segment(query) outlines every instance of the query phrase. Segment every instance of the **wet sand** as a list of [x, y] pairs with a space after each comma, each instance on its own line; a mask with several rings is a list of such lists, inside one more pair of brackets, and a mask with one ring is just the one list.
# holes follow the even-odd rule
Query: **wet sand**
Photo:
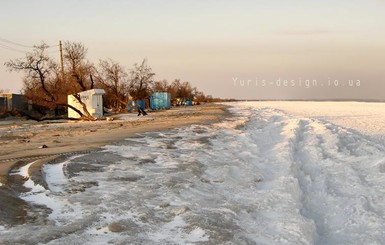
[[[98, 150], [102, 146], [123, 140], [141, 133], [171, 129], [194, 124], [203, 124], [217, 122], [229, 116], [225, 105], [207, 104], [193, 107], [179, 107], [164, 111], [150, 112], [148, 116], [136, 116], [136, 113], [113, 115], [113, 121], [96, 121], [92, 122], [74, 121], [60, 121], [38, 122], [24, 120], [2, 121], [0, 127], [0, 225], [14, 225], [44, 220], [46, 213], [45, 207], [34, 207], [17, 197], [21, 192], [25, 191], [23, 186], [24, 180], [17, 175], [10, 175], [11, 169], [36, 161], [29, 169], [29, 173], [34, 182], [46, 186], [40, 168], [45, 164], [62, 160], [70, 155]], [[28, 221], [26, 213], [33, 208], [35, 215], [28, 215]], [[43, 145], [48, 146], [43, 149]]]

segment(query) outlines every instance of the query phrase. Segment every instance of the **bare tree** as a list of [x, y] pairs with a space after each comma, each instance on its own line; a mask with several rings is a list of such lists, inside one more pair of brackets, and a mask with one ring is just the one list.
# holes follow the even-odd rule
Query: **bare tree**
[[64, 54], [64, 61], [66, 65], [66, 72], [65, 81], [68, 94], [72, 94], [75, 98], [82, 106], [85, 116], [82, 112], [82, 118], [89, 120], [93, 119], [92, 115], [88, 112], [87, 107], [81, 99], [79, 92], [85, 91], [94, 88], [94, 83], [92, 77], [92, 73], [95, 73], [95, 69], [92, 63], [86, 59], [87, 50], [83, 44], [79, 43], [66, 41], [63, 48]]
[[198, 92], [195, 92], [195, 100], [199, 103], [204, 102], [206, 101], [206, 97], [204, 93], [200, 91], [196, 91]]
[[194, 99], [195, 95], [196, 91], [197, 92], [196, 88], [192, 88], [190, 83], [188, 82], [181, 82], [180, 79], [175, 79], [171, 84], [169, 90], [170, 94], [171, 92], [171, 97], [174, 103], [176, 103], [176, 104], [185, 102], [188, 99]]
[[[175, 79], [170, 85], [166, 80], [153, 82], [155, 74], [148, 65], [146, 59], [138, 64], [135, 64], [128, 74], [119, 63], [110, 59], [108, 60], [100, 60], [97, 70], [94, 65], [87, 60], [87, 49], [82, 43], [70, 42], [64, 42], [64, 76], [62, 76], [58, 63], [46, 54], [48, 46], [45, 43], [35, 46], [33, 52], [29, 53], [23, 58], [8, 61], [5, 64], [10, 71], [25, 72], [23, 92], [28, 99], [32, 100], [34, 104], [56, 110], [63, 107], [70, 108], [77, 112], [84, 119], [94, 119], [88, 111], [86, 106], [82, 101], [79, 93], [94, 88], [103, 88], [106, 92], [106, 96], [105, 100], [109, 107], [122, 110], [126, 108], [128, 95], [132, 96], [134, 100], [139, 100], [144, 99], [150, 96], [152, 92], [167, 92], [171, 94], [172, 101], [178, 99], [183, 102], [186, 99], [197, 99], [201, 101], [209, 99], [214, 100], [192, 87], [190, 83]], [[81, 111], [68, 104], [67, 97], [71, 93], [82, 106], [83, 110]]]
[[55, 109], [56, 114], [59, 107], [69, 107], [81, 114], [81, 112], [75, 108], [67, 104], [67, 97], [60, 73], [59, 66], [54, 60], [47, 55], [47, 49], [49, 46], [42, 42], [40, 45], [35, 45], [34, 49], [31, 53], [27, 53], [24, 58], [17, 59], [6, 62], [5, 65], [10, 71], [22, 72], [26, 73], [23, 80], [24, 85], [23, 88], [24, 95], [36, 105], [52, 109]]
[[174, 104], [175, 104], [177, 99], [178, 99], [178, 92], [180, 85], [181, 84], [180, 79], [175, 79], [169, 86], [168, 91], [171, 95], [171, 99]]
[[106, 92], [106, 107], [113, 108], [119, 111], [125, 110], [127, 106], [128, 90], [129, 82], [128, 75], [120, 64], [110, 59], [106, 60], [100, 60], [98, 68], [98, 73], [97, 80], [100, 85]]
[[147, 60], [145, 58], [140, 65], [136, 64], [134, 66], [130, 73], [131, 77], [130, 79], [129, 90], [130, 96], [132, 96], [135, 100], [147, 98], [149, 95], [150, 97], [151, 90], [151, 86], [153, 82], [153, 78], [156, 74], [152, 72], [151, 66], [150, 68], [147, 64]]
[[168, 82], [166, 81], [168, 80], [164, 80], [160, 81], [156, 81], [153, 83], [152, 90], [154, 92], [168, 92], [169, 86]]
[[49, 83], [54, 83], [55, 79], [55, 70], [57, 69], [57, 65], [51, 58], [46, 55], [46, 50], [49, 46], [44, 43], [34, 47], [33, 53], [27, 53], [25, 58], [21, 59], [11, 60], [5, 63], [5, 65], [10, 71], [14, 71], [18, 72], [22, 71], [26, 73], [24, 80], [24, 86], [27, 91], [31, 90], [40, 91], [37, 93], [32, 93], [28, 94], [33, 101], [38, 104], [43, 106], [47, 106], [51, 108], [55, 106], [57, 99], [54, 94], [50, 89]]
[[193, 88], [192, 88], [190, 83], [188, 82], [183, 82], [180, 87], [178, 93], [179, 97], [185, 99], [193, 99], [194, 97]]
[[94, 84], [92, 79], [89, 79], [95, 71], [93, 64], [86, 59], [87, 50], [82, 43], [78, 43], [66, 41], [63, 48], [64, 54], [64, 61], [66, 65], [66, 74], [67, 72], [66, 82], [72, 85], [72, 89], [74, 93], [77, 92], [89, 90], [94, 88]]

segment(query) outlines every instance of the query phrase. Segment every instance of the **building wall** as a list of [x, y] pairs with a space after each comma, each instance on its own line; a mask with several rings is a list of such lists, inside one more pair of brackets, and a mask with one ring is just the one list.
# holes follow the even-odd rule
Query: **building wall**
[[[86, 106], [89, 113], [95, 118], [102, 118], [103, 116], [103, 96], [105, 93], [103, 89], [92, 89], [94, 90], [90, 90], [79, 93], [81, 100]], [[74, 107], [80, 111], [84, 114], [86, 114], [85, 113], [82, 106], [78, 101], [73, 95], [68, 95], [68, 104]], [[70, 108], [68, 110], [68, 117], [73, 118], [80, 118], [80, 116], [77, 112]]]
[[0, 112], [3, 111], [7, 111], [8, 109], [8, 105], [7, 101], [8, 101], [6, 97], [0, 97]]
[[0, 109], [9, 111], [16, 110], [26, 110], [28, 107], [28, 105], [24, 96], [23, 95], [15, 94], [3, 93], [1, 94], [0, 95]]
[[171, 96], [169, 93], [161, 92], [156, 92], [155, 94], [154, 92], [150, 98], [151, 103], [150, 104], [151, 109], [153, 110], [170, 109], [171, 105]]

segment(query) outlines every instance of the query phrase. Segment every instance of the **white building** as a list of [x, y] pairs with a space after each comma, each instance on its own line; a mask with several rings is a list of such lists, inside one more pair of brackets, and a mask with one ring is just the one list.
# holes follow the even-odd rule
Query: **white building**
[[[102, 89], [94, 89], [82, 92], [79, 93], [81, 100], [86, 106], [89, 113], [95, 118], [99, 118], [103, 117], [103, 96], [106, 92]], [[68, 95], [68, 104], [74, 107], [80, 111], [84, 114], [84, 112], [83, 107], [73, 95]], [[73, 118], [80, 118], [80, 116], [77, 112], [70, 108], [68, 108], [68, 117]]]

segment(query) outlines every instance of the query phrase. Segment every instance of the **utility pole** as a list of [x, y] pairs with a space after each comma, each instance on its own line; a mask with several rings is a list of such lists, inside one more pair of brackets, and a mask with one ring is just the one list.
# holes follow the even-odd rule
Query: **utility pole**
[[61, 68], [62, 78], [64, 82], [64, 65], [63, 58], [62, 47], [62, 43], [60, 39], [59, 43], [60, 51], [60, 58]]

